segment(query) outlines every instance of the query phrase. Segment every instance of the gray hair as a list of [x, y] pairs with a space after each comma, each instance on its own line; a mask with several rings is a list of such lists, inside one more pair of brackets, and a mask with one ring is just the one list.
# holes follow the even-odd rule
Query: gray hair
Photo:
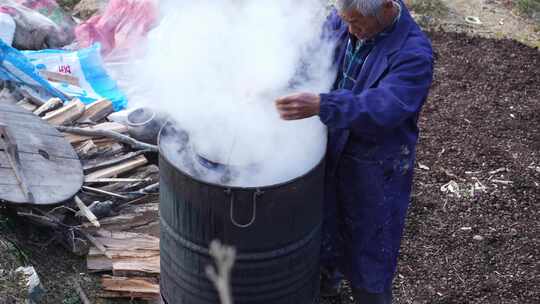
[[339, 11], [343, 11], [351, 9], [357, 9], [362, 15], [367, 16], [377, 16], [378, 13], [383, 4], [393, 0], [336, 0], [336, 6]]

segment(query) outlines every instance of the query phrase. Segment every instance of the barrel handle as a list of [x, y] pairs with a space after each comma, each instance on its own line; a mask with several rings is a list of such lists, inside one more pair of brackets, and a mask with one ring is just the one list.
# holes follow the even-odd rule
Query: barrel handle
[[253, 195], [253, 207], [252, 209], [253, 211], [251, 220], [246, 224], [241, 224], [235, 219], [234, 214], [234, 205], [235, 199], [234, 192], [230, 189], [226, 189], [225, 193], [231, 196], [230, 203], [230, 219], [233, 224], [234, 225], [239, 228], [246, 228], [250, 227], [254, 223], [256, 219], [257, 207], [258, 198], [264, 194], [264, 192], [260, 190], [257, 190]]

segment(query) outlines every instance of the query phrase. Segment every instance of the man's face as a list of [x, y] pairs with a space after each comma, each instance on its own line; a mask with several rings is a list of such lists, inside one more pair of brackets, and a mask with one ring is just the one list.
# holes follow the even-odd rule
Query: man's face
[[350, 9], [345, 11], [340, 14], [342, 19], [349, 25], [349, 32], [353, 35], [360, 40], [364, 40], [369, 39], [373, 37], [382, 30], [381, 26], [378, 20], [375, 16], [363, 16], [358, 10], [354, 9]]

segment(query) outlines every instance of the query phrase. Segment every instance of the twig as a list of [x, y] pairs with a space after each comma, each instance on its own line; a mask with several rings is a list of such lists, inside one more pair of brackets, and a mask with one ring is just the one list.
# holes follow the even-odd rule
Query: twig
[[76, 213], [77, 211], [73, 209], [66, 206], [62, 206], [64, 205], [60, 206], [54, 208], [46, 213], [47, 215], [51, 215], [52, 214], [56, 211], [58, 210], [65, 209], [73, 213]]
[[85, 304], [91, 304], [90, 300], [88, 298], [84, 292], [79, 282], [77, 281], [75, 281], [75, 288], [79, 296], [82, 303]]
[[146, 178], [142, 179], [138, 178], [100, 178], [96, 179], [86, 180], [85, 183], [130, 183], [147, 182], [152, 181], [152, 178]]
[[58, 228], [59, 224], [58, 222], [51, 218], [46, 216], [42, 216], [31, 213], [21, 212], [17, 212], [17, 216], [25, 217], [34, 222], [41, 225], [53, 228]]
[[236, 252], [235, 248], [221, 244], [218, 240], [214, 240], [210, 245], [210, 254], [213, 258], [217, 267], [215, 268], [211, 265], [207, 265], [206, 269], [206, 273], [209, 279], [211, 280], [218, 292], [220, 300], [222, 304], [233, 304], [230, 286], [230, 281], [231, 271], [235, 261], [236, 256]]
[[494, 179], [492, 179], [491, 182], [494, 183], [506, 185], [512, 185], [513, 183], [513, 181], [509, 181]]
[[148, 186], [144, 188], [139, 190], [138, 192], [142, 194], [148, 194], [156, 192], [158, 190], [159, 190], [160, 185], [159, 182]]
[[124, 199], [126, 200], [131, 199], [127, 196], [118, 194], [103, 190], [91, 187], [85, 186], [81, 187], [85, 190], [93, 192], [100, 194], [112, 196], [118, 198]]
[[159, 151], [157, 146], [144, 143], [136, 140], [130, 137], [114, 131], [106, 130], [88, 130], [84, 128], [71, 127], [57, 126], [57, 130], [64, 132], [83, 136], [102, 137], [107, 137], [131, 146], [131, 148], [138, 150], [148, 150], [152, 152], [157, 152]]

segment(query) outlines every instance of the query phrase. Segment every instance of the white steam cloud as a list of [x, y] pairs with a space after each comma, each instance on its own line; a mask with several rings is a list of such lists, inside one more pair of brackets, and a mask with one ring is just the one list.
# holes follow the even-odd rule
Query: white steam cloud
[[196, 1], [171, 1], [164, 4], [164, 15], [159, 26], [149, 36], [146, 54], [133, 75], [149, 101], [144, 105], [168, 113], [190, 136], [190, 145], [194, 151], [205, 158], [237, 169], [232, 178], [224, 179], [217, 174], [202, 173], [186, 163], [186, 158], [175, 157], [177, 149], [164, 149], [167, 157], [189, 173], [209, 182], [245, 187], [258, 187], [285, 182], [308, 172], [322, 159], [326, 148], [326, 129], [318, 117], [292, 122], [283, 121], [279, 117], [274, 102], [279, 96], [300, 91], [317, 93], [329, 91], [336, 73], [331, 68], [334, 45], [322, 39], [322, 25], [326, 17], [326, 1], [308, 0], [200, 0]]

